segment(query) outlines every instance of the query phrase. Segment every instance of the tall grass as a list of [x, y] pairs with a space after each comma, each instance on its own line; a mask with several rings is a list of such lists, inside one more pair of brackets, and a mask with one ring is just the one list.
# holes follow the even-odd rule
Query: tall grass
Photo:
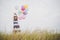
[[18, 34], [4, 34], [0, 33], [0, 40], [60, 40], [60, 33], [55, 33], [43, 32], [35, 32], [37, 31], [31, 33], [27, 32]]

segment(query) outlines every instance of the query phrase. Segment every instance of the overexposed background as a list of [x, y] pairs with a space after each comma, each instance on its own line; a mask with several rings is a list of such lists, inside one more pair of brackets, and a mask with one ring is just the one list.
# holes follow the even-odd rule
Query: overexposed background
[[19, 21], [19, 25], [22, 27], [20, 27], [21, 31], [29, 30], [30, 31], [37, 30], [35, 29], [42, 30], [52, 30], [56, 31], [57, 29], [57, 32], [60, 32], [60, 0], [0, 0], [0, 32], [6, 32], [7, 33], [12, 32], [13, 28], [13, 19], [14, 9], [15, 11], [14, 7], [16, 6], [25, 5], [23, 4], [28, 4], [29, 10], [29, 12], [25, 20], [23, 20]]

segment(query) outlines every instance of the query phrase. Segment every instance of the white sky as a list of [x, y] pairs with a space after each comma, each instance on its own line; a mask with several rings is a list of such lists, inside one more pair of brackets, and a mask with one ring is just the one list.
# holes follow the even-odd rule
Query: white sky
[[5, 32], [6, 31], [7, 32], [11, 32], [13, 29], [13, 20], [12, 16], [13, 18], [14, 8], [16, 6], [20, 6], [21, 5], [28, 4], [29, 8], [29, 12], [25, 20], [19, 21], [19, 25], [21, 26], [21, 30], [23, 31], [28, 30], [32, 31], [36, 29], [37, 29], [41, 30], [39, 29], [46, 30], [44, 29], [51, 30], [56, 30], [56, 28], [59, 33], [60, 29], [60, 0], [0, 0], [0, 31]]

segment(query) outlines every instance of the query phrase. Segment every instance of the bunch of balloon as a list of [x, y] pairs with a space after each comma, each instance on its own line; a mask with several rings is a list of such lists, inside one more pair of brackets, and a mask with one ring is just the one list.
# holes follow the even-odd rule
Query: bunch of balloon
[[28, 13], [28, 5], [22, 5], [20, 8], [20, 10], [18, 10], [19, 18], [19, 20], [25, 19], [25, 18]]

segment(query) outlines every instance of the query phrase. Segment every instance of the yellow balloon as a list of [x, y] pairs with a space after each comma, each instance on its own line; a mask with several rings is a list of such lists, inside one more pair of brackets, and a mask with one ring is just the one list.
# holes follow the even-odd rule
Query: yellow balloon
[[25, 8], [28, 8], [28, 5], [24, 5]]

